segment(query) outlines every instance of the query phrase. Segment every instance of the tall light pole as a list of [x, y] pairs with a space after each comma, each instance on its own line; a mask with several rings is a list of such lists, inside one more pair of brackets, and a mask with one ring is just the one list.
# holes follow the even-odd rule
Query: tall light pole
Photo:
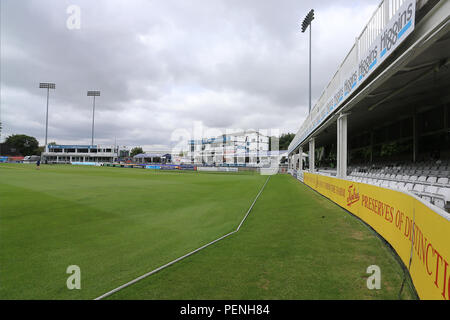
[[87, 91], [87, 96], [93, 96], [93, 108], [92, 125], [92, 134], [91, 145], [94, 145], [94, 128], [95, 110], [95, 98], [96, 96], [100, 96], [100, 91]]
[[311, 24], [314, 19], [314, 9], [312, 9], [307, 15], [303, 21], [302, 24], [302, 33], [304, 33], [308, 27], [309, 26], [310, 33], [309, 34], [309, 114], [311, 110], [311, 32], [312, 26]]
[[48, 113], [49, 95], [49, 90], [51, 89], [55, 89], [55, 84], [53, 83], [40, 83], [39, 88], [46, 88], [47, 90], [47, 96], [46, 115], [46, 121], [45, 140], [45, 150], [47, 147], [48, 127]]

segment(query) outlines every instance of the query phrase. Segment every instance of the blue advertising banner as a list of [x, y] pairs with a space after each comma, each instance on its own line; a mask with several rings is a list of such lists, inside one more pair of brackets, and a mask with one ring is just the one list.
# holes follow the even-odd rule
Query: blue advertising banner
[[161, 169], [161, 166], [159, 165], [146, 165], [145, 168], [148, 169], [159, 169], [157, 170]]

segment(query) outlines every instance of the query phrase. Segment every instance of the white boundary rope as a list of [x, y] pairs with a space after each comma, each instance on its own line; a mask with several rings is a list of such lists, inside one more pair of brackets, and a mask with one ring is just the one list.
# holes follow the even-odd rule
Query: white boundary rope
[[162, 270], [196, 253], [217, 242], [226, 238], [239, 231], [242, 225], [245, 221], [265, 187], [269, 180], [271, 176], [269, 175], [264, 184], [251, 205], [243, 219], [241, 221], [238, 227], [233, 231], [219, 238], [182, 256], [162, 266], [134, 279], [94, 299], [95, 300], [100, 300], [113, 294], [123, 289], [136, 283], [141, 280]]

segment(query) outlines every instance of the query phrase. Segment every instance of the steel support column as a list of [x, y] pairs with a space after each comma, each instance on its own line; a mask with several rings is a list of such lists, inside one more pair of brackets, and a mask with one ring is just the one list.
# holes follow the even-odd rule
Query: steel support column
[[337, 120], [337, 177], [345, 179], [347, 175], [347, 154], [348, 156], [347, 149], [347, 114], [341, 114]]
[[302, 171], [303, 171], [303, 149], [301, 146], [299, 149], [299, 170]]
[[315, 139], [313, 138], [311, 138], [309, 142], [309, 172], [314, 173], [315, 171]]

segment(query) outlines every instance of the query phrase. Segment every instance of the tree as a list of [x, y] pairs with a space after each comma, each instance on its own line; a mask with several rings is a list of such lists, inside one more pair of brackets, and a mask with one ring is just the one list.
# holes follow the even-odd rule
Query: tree
[[[45, 151], [45, 146], [39, 146], [34, 152], [33, 154], [41, 156]], [[48, 143], [48, 145], [57, 145], [57, 143], [55, 142], [52, 142]]]
[[139, 154], [143, 153], [143, 149], [140, 147], [136, 147], [132, 149], [131, 152], [131, 157], [133, 157]]
[[282, 134], [280, 137], [279, 146], [280, 150], [287, 150], [289, 146], [293, 139], [294, 139], [295, 135], [294, 133], [288, 133], [286, 134]]
[[16, 134], [10, 136], [6, 138], [5, 143], [10, 146], [16, 148], [19, 153], [24, 156], [27, 156], [35, 154], [38, 150], [39, 144], [36, 138], [22, 134]]
[[45, 150], [45, 146], [39, 146], [33, 153], [34, 155], [38, 155], [41, 156], [43, 152], [44, 154]]

